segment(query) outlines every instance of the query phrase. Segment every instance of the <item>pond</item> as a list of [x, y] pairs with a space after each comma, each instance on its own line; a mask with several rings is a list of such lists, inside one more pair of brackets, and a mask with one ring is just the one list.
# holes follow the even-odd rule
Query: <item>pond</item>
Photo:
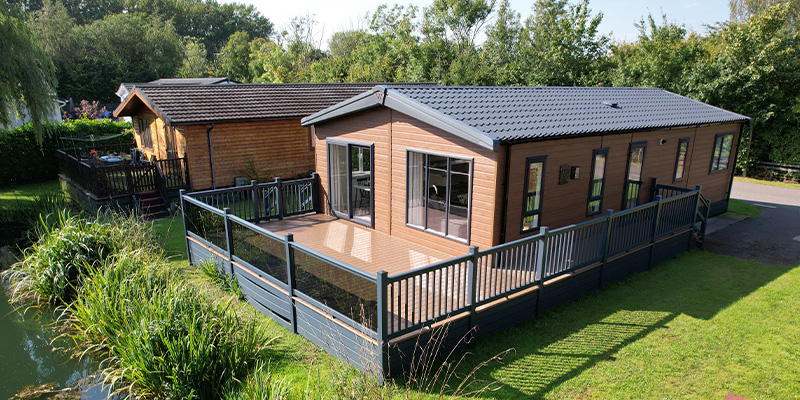
[[[57, 390], [79, 386], [74, 391], [70, 391], [68, 398], [92, 400], [109, 398], [108, 393], [103, 390], [95, 378], [96, 370], [91, 362], [74, 360], [57, 351], [53, 351], [52, 342], [56, 335], [52, 330], [55, 316], [52, 311], [42, 311], [30, 310], [24, 314], [8, 303], [8, 289], [0, 282], [0, 342], [3, 346], [0, 355], [0, 399], [11, 399], [22, 389], [31, 385], [51, 384]], [[40, 398], [52, 397], [55, 393], [49, 396], [35, 397]]]

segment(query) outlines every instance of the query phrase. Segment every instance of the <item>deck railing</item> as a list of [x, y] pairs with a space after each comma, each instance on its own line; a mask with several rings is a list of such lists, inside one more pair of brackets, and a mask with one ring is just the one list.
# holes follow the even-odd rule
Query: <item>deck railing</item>
[[[70, 149], [58, 149], [57, 154], [61, 174], [97, 198], [110, 197], [122, 195], [129, 195], [152, 190], [158, 191], [175, 190], [188, 187], [189, 178], [185, 158], [161, 160], [134, 164], [129, 162], [107, 163], [89, 157], [84, 148], [74, 148]], [[107, 150], [118, 149], [130, 145], [111, 145]]]
[[[531, 290], [539, 294], [567, 276], [592, 276], [596, 281], [583, 282], [596, 290], [607, 282], [620, 278], [619, 264], [628, 259], [640, 270], [643, 258], [647, 269], [664, 256], [686, 249], [690, 242], [685, 239], [693, 227], [699, 206], [705, 202], [698, 188], [666, 198], [657, 195], [654, 201], [617, 213], [609, 209], [603, 217], [553, 230], [542, 226], [540, 234], [483, 250], [472, 245], [469, 254], [392, 276], [383, 271], [370, 274], [293, 241], [291, 233], [281, 237], [254, 224], [262, 220], [318, 211], [318, 183], [316, 174], [312, 178], [295, 181], [281, 181], [213, 191], [199, 192], [181, 196], [189, 258], [192, 263], [214, 258], [222, 269], [237, 276], [250, 303], [294, 331], [300, 333], [334, 354], [340, 351], [321, 338], [320, 325], [333, 324], [349, 355], [345, 359], [363, 369], [370, 367], [360, 362], [366, 359], [383, 374], [389, 373], [390, 343], [404, 343], [425, 332], [433, 324], [453, 318], [469, 317], [466, 327], [478, 326], [483, 311], [516, 296], [530, 296]], [[367, 357], [357, 351], [359, 337], [368, 343]], [[552, 302], [562, 302], [571, 297], [557, 292]], [[612, 269], [615, 277], [605, 278], [606, 268]], [[655, 185], [653, 190], [672, 190]], [[582, 275], [585, 270], [600, 273]], [[530, 307], [523, 302], [514, 307]], [[533, 301], [539, 306], [538, 296]]]

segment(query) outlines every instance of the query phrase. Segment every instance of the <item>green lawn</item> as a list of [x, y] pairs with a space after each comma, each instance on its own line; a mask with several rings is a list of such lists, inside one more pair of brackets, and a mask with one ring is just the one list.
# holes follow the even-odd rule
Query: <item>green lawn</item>
[[28, 202], [33, 200], [36, 196], [50, 194], [61, 190], [60, 183], [58, 180], [28, 184], [17, 186], [0, 188], [0, 208], [8, 208], [18, 202]]
[[731, 212], [745, 215], [751, 218], [754, 218], [759, 216], [761, 212], [758, 208], [752, 205], [742, 201], [734, 199], [730, 199], [728, 206], [728, 212]]
[[772, 186], [783, 187], [796, 189], [800, 189], [800, 184], [789, 183], [773, 181], [769, 181], [750, 178], [740, 177], [735, 177], [734, 180], [737, 181], [751, 183], [767, 185]]
[[767, 265], [694, 250], [662, 264], [648, 272], [642, 273], [574, 302], [549, 311], [537, 319], [482, 339], [471, 351], [474, 362], [487, 359], [504, 350], [513, 348], [514, 352], [503, 360], [482, 369], [478, 376], [485, 381], [497, 381], [501, 388], [481, 397], [501, 399], [539, 398], [568, 399], [720, 399], [733, 392], [750, 399], [794, 399], [800, 392], [800, 306], [800, 267], [790, 268]]

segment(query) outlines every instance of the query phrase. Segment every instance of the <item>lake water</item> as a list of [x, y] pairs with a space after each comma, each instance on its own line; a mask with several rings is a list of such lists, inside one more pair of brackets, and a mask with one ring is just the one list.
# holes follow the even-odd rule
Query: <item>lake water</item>
[[[0, 396], [3, 400], [11, 398], [26, 386], [53, 383], [57, 389], [73, 387], [88, 376], [94, 376], [96, 370], [89, 362], [73, 360], [57, 351], [53, 351], [52, 341], [56, 335], [51, 328], [54, 321], [53, 312], [30, 310], [24, 315], [8, 303], [7, 288], [0, 282], [0, 347]], [[97, 383], [91, 383], [77, 391], [80, 399], [91, 400], [106, 399], [108, 396]]]

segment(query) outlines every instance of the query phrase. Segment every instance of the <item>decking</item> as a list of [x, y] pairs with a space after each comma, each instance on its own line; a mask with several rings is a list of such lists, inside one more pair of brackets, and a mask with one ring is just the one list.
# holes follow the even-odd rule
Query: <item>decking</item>
[[416, 360], [418, 348], [432, 338], [431, 326], [443, 326], [450, 332], [444, 341], [436, 345], [442, 353], [462, 344], [462, 336], [471, 334], [479, 337], [533, 317], [546, 310], [648, 268], [693, 246], [695, 232], [702, 237], [709, 206], [699, 191], [654, 184], [653, 201], [615, 214], [610, 209], [606, 215], [583, 223], [552, 230], [545, 228], [537, 235], [486, 249], [470, 248], [469, 254], [454, 258], [362, 226], [318, 213], [319, 181], [316, 175], [304, 180], [267, 183], [180, 196], [190, 263], [214, 260], [222, 271], [236, 276], [249, 302], [279, 323], [357, 367], [383, 376], [400, 372]]
[[321, 214], [311, 214], [288, 219], [261, 222], [258, 226], [280, 235], [291, 233], [294, 237], [294, 241], [316, 250], [326, 255], [344, 262], [371, 274], [375, 274], [382, 270], [394, 275], [440, 262], [452, 257], [443, 253], [363, 226], [356, 223], [340, 219], [333, 216]]

